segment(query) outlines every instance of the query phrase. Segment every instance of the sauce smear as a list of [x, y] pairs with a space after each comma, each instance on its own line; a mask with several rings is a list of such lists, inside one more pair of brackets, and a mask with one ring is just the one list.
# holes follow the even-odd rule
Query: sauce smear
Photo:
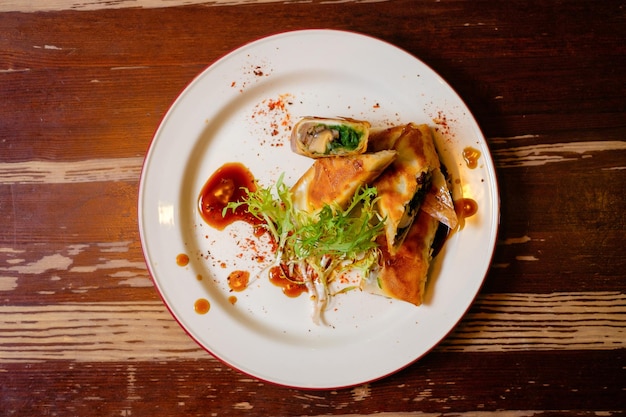
[[289, 279], [288, 278], [283, 270], [280, 266], [275, 266], [270, 269], [269, 276], [270, 274], [270, 279], [269, 277], [270, 282], [277, 286], [282, 288], [283, 293], [289, 297], [294, 298], [300, 296], [303, 292], [307, 292], [305, 284], [295, 282]]
[[240, 292], [244, 290], [247, 286], [249, 282], [250, 272], [237, 270], [230, 273], [228, 277], [228, 284], [229, 288], [233, 291]]
[[198, 200], [200, 213], [203, 219], [211, 226], [219, 230], [223, 230], [228, 225], [238, 220], [244, 221], [253, 225], [257, 225], [261, 222], [249, 214], [245, 205], [239, 206], [235, 211], [229, 210], [223, 216], [222, 213], [228, 203], [242, 201], [246, 195], [245, 188], [252, 192], [256, 190], [253, 174], [241, 163], [227, 163], [218, 169], [207, 181], [203, 187]]
[[469, 169], [474, 169], [478, 166], [478, 161], [481, 155], [480, 151], [472, 147], [466, 147], [463, 151], [462, 155]]

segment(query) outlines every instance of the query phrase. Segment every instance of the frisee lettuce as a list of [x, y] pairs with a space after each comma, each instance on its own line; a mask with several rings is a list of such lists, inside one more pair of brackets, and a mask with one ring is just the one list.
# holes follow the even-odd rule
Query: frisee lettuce
[[246, 196], [242, 201], [230, 202], [223, 210], [224, 216], [228, 210], [234, 210], [243, 205], [249, 213], [263, 222], [262, 226], [269, 232], [277, 247], [274, 262], [269, 266], [284, 265], [289, 272], [297, 269], [309, 291], [314, 304], [314, 321], [318, 323], [329, 296], [329, 283], [342, 273], [353, 269], [366, 274], [377, 266], [380, 254], [376, 239], [382, 232], [384, 226], [375, 208], [377, 189], [367, 186], [361, 187], [354, 195], [349, 205], [344, 209], [336, 205], [325, 205], [317, 213], [311, 213], [295, 208], [289, 187], [284, 183], [283, 173], [273, 186], [267, 187], [258, 186], [256, 191], [245, 190]]

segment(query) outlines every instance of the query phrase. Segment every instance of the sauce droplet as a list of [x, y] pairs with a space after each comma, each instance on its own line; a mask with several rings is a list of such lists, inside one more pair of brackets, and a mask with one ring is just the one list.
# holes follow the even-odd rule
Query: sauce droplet
[[270, 282], [275, 285], [282, 288], [283, 293], [289, 297], [295, 298], [301, 295], [302, 293], [307, 291], [305, 284], [296, 282], [288, 278], [283, 270], [280, 266], [275, 266], [270, 269]]
[[228, 300], [231, 305], [234, 305], [237, 301], [237, 297], [235, 296], [230, 296], [229, 295]]
[[230, 273], [228, 277], [228, 283], [229, 287], [232, 291], [236, 291], [238, 292], [242, 291], [247, 287], [249, 280], [250, 272], [237, 270]]
[[182, 267], [187, 266], [189, 262], [189, 258], [187, 254], [181, 253], [176, 256], [176, 261], [177, 265]]
[[210, 304], [208, 300], [203, 298], [200, 298], [195, 301], [194, 305], [194, 309], [196, 313], [201, 314], [206, 314], [210, 309]]
[[478, 150], [472, 147], [466, 147], [463, 151], [462, 155], [469, 169], [474, 169], [476, 168], [478, 164], [478, 160], [481, 156], [481, 152]]
[[227, 163], [218, 169], [206, 182], [201, 191], [198, 202], [200, 214], [205, 221], [211, 226], [219, 230], [223, 230], [228, 225], [238, 220], [242, 220], [252, 224], [258, 224], [261, 222], [249, 214], [245, 205], [241, 205], [235, 210], [228, 210], [223, 216], [223, 210], [228, 203], [242, 201], [246, 195], [246, 189], [250, 191], [256, 191], [254, 177], [248, 169], [240, 163]]
[[463, 198], [455, 202], [455, 206], [457, 214], [461, 218], [465, 218], [470, 217], [476, 214], [478, 210], [478, 204], [472, 199], [467, 198]]

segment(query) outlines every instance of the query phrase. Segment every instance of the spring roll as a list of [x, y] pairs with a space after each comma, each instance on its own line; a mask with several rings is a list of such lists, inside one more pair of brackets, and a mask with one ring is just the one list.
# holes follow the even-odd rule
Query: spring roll
[[371, 273], [362, 283], [363, 290], [372, 293], [408, 302], [418, 306], [423, 303], [425, 287], [432, 258], [432, 247], [440, 222], [425, 212], [420, 211], [411, 225], [404, 241], [395, 254], [390, 254], [384, 245], [381, 245], [382, 261], [379, 269]]
[[370, 122], [346, 118], [333, 118], [305, 117], [294, 126], [291, 136], [291, 145], [292, 151], [298, 154], [313, 158], [355, 155], [364, 153], [367, 148], [370, 126]]
[[333, 157], [316, 159], [312, 166], [304, 173], [294, 185], [291, 190], [294, 200], [294, 206], [298, 209], [313, 213], [321, 209], [325, 204], [338, 206], [345, 209], [359, 188], [369, 184], [385, 170], [395, 160], [397, 152], [393, 150], [384, 150], [379, 152], [341, 157]]
[[370, 138], [369, 149], [373, 151], [379, 151], [383, 149], [394, 149], [398, 155], [391, 165], [373, 183], [378, 192], [378, 211], [385, 220], [385, 232], [387, 249], [391, 255], [395, 254], [403, 242], [427, 194], [431, 188], [433, 172], [439, 165], [439, 159], [434, 145], [432, 133], [428, 126], [410, 123], [406, 125], [393, 127], [377, 133]]

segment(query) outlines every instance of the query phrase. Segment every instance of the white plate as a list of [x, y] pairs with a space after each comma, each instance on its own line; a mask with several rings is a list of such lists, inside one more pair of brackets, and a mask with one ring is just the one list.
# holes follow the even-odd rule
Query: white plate
[[[139, 227], [145, 258], [157, 289], [173, 316], [194, 340], [221, 361], [246, 374], [281, 385], [304, 388], [334, 388], [350, 386], [384, 377], [414, 362], [441, 341], [466, 312], [483, 282], [494, 249], [499, 213], [499, 202], [494, 169], [485, 140], [467, 107], [446, 82], [415, 57], [387, 43], [359, 34], [328, 30], [308, 30], [279, 34], [245, 45], [217, 61], [192, 81], [170, 108], [157, 131], [146, 158], [139, 190]], [[336, 296], [326, 316], [330, 326], [315, 326], [310, 319], [310, 306], [306, 295], [290, 299], [265, 278], [257, 280], [244, 292], [230, 293], [225, 278], [234, 270], [260, 271], [262, 265], [253, 259], [255, 252], [246, 248], [251, 229], [244, 223], [235, 224], [220, 232], [206, 225], [198, 215], [197, 200], [203, 184], [225, 162], [242, 162], [264, 186], [272, 184], [283, 171], [286, 183], [291, 184], [310, 166], [312, 160], [292, 154], [289, 145], [289, 129], [301, 116], [347, 116], [370, 121], [376, 128], [409, 122], [428, 123], [437, 128], [437, 145], [458, 185], [453, 193], [476, 200], [479, 213], [468, 219], [463, 230], [451, 236], [433, 266], [425, 304], [419, 307], [356, 291]], [[470, 145], [482, 153], [477, 169], [468, 169], [460, 153]], [[195, 313], [194, 302], [203, 297], [212, 305], [207, 314]], [[186, 267], [177, 266], [176, 257], [183, 252], [191, 259]], [[234, 305], [227, 300], [233, 294], [238, 298]]]

